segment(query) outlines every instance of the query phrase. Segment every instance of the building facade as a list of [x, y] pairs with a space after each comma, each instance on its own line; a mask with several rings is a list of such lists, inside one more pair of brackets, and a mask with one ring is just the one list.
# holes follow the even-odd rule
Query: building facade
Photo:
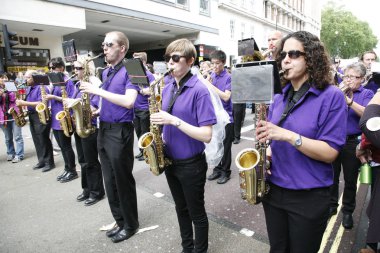
[[104, 38], [105, 33], [115, 30], [124, 32], [130, 40], [130, 52], [141, 51], [148, 51], [148, 62], [161, 61], [167, 45], [172, 41], [179, 38], [187, 38], [193, 42], [198, 52], [198, 60], [207, 59], [211, 51], [218, 49], [224, 50], [228, 58], [226, 65], [230, 66], [233, 61], [237, 59], [237, 42], [241, 39], [254, 37], [260, 48], [265, 48], [267, 44], [267, 35], [273, 30], [279, 30], [286, 34], [299, 30], [307, 30], [319, 36], [321, 25], [320, 19], [321, 7], [320, 1], [302, 0], [141, 0], [42, 0], [4, 0], [0, 12], [0, 23], [7, 24], [9, 30], [17, 33], [17, 38], [19, 42], [20, 54], [13, 61], [6, 64], [8, 69], [14, 71], [21, 71], [31, 67], [39, 68], [44, 66], [51, 57], [63, 56], [62, 42], [74, 39], [76, 48], [80, 54], [91, 53], [95, 54], [101, 51], [100, 45]]

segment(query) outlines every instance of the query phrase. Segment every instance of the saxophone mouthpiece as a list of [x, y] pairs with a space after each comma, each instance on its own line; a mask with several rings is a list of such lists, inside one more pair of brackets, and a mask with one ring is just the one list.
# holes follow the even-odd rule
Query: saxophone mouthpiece
[[286, 70], [280, 70], [279, 72], [279, 76], [282, 77], [286, 74], [287, 74], [288, 70], [289, 69], [284, 69]]

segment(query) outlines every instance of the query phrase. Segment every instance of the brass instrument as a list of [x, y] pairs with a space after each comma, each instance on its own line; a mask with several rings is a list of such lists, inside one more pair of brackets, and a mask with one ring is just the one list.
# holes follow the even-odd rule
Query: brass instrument
[[[71, 116], [69, 110], [65, 104], [63, 104], [63, 110], [57, 113], [56, 116], [56, 120], [60, 122], [61, 129], [62, 129], [65, 135], [65, 136], [70, 137], [73, 133], [73, 125]], [[67, 98], [66, 86], [61, 86], [61, 90], [62, 98], [63, 99]], [[74, 74], [67, 80], [69, 80], [76, 76], [76, 74]]]
[[[24, 112], [22, 106], [18, 106], [19, 112], [18, 114], [17, 112], [14, 107], [13, 107], [8, 110], [8, 114], [12, 115], [13, 119], [15, 120], [15, 124], [19, 127], [21, 127], [25, 126], [27, 122], [26, 123], [26, 118], [27, 112]], [[16, 93], [16, 98], [19, 99], [20, 99], [20, 95], [17, 91]]]
[[[43, 102], [41, 102], [36, 106], [36, 110], [38, 114], [40, 122], [45, 125], [47, 124], [47, 123], [50, 119], [50, 111], [47, 104], [47, 101]], [[45, 85], [40, 85], [40, 87], [41, 97], [47, 96], [46, 95]]]
[[353, 98], [353, 90], [348, 86], [343, 83], [345, 82], [343, 82], [339, 84], [339, 87], [341, 91], [342, 91], [345, 96], [346, 103], [348, 104], [350, 102], [348, 101], [349, 99], [352, 100]]
[[[241, 195], [242, 199], [246, 200], [248, 203], [253, 205], [261, 202], [265, 194], [267, 194], [269, 190], [269, 186], [266, 181], [266, 173], [269, 168], [269, 163], [267, 160], [266, 155], [267, 143], [260, 143], [256, 139], [255, 144], [255, 148], [250, 148], [244, 149], [239, 152], [235, 160], [235, 163], [239, 170], [239, 176]], [[259, 104], [255, 104], [256, 121], [261, 120], [266, 120], [266, 113], [267, 107], [265, 103], [261, 103]]]
[[[170, 165], [171, 161], [167, 158], [165, 158], [163, 151], [163, 141], [161, 135], [161, 131], [160, 126], [155, 124], [150, 124], [150, 132], [145, 133], [139, 138], [138, 143], [138, 147], [143, 150], [144, 157], [146, 162], [150, 165], [150, 169], [153, 174], [157, 176], [164, 172], [166, 166]], [[170, 73], [173, 69], [169, 69], [162, 77], [151, 83], [149, 87], [150, 89], [149, 106], [149, 110], [150, 114], [158, 112], [161, 105], [161, 96], [159, 102], [155, 93], [155, 86], [164, 78], [166, 73]]]
[[[81, 138], [85, 138], [94, 133], [96, 129], [96, 127], [92, 125], [91, 118], [92, 120], [92, 113], [90, 101], [90, 97], [88, 93], [82, 92], [80, 100], [75, 100], [70, 104], [66, 106], [74, 111], [75, 119], [76, 132]], [[91, 76], [89, 63], [95, 59], [96, 59], [105, 55], [102, 53], [94, 57], [86, 59], [83, 66], [84, 67], [82, 79], [79, 81], [84, 82], [90, 82], [90, 76]]]

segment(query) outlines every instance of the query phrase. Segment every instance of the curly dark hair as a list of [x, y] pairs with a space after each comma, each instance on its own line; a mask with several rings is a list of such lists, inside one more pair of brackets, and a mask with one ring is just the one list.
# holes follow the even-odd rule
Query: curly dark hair
[[[280, 53], [283, 50], [284, 44], [287, 40], [291, 38], [295, 39], [303, 44], [304, 50], [306, 54], [305, 59], [309, 76], [309, 81], [315, 88], [320, 89], [324, 89], [333, 82], [332, 77], [330, 74], [330, 58], [323, 44], [318, 37], [306, 31], [298, 31], [288, 35], [282, 39], [280, 44], [277, 48], [275, 54], [275, 59], [277, 63], [279, 69], [281, 69], [281, 63], [283, 59], [280, 57]], [[283, 84], [287, 82], [285, 79], [281, 79]]]

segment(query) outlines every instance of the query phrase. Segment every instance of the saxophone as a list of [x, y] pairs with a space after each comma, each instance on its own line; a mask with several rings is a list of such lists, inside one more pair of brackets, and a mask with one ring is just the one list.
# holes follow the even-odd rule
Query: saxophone
[[[150, 169], [153, 174], [157, 176], [164, 172], [166, 166], [170, 165], [171, 161], [167, 158], [165, 158], [163, 151], [163, 141], [161, 135], [161, 130], [160, 126], [155, 124], [150, 124], [150, 132], [145, 133], [139, 138], [138, 143], [138, 147], [144, 151], [145, 161], [150, 165]], [[161, 105], [161, 97], [157, 100], [158, 96], [156, 96], [155, 91], [155, 86], [160, 83], [165, 76], [165, 74], [169, 73], [174, 69], [169, 69], [163, 76], [155, 81], [149, 86], [150, 90], [149, 105], [149, 110], [150, 114], [158, 112]]]
[[[241, 195], [242, 199], [246, 200], [250, 204], [257, 204], [261, 202], [265, 194], [267, 194], [269, 190], [269, 186], [266, 181], [266, 172], [269, 168], [269, 163], [266, 158], [266, 154], [267, 144], [263, 143], [259, 143], [256, 139], [255, 144], [255, 148], [250, 148], [244, 149], [239, 152], [235, 160], [235, 163], [239, 170], [239, 176]], [[265, 103], [261, 103], [259, 104], [255, 104], [256, 121], [261, 120], [266, 120], [266, 113], [267, 107]]]
[[[75, 100], [70, 104], [66, 106], [74, 111], [75, 119], [76, 132], [81, 138], [85, 138], [94, 133], [96, 129], [91, 122], [92, 117], [92, 113], [90, 101], [90, 97], [88, 93], [82, 92], [80, 100]], [[95, 59], [103, 56], [104, 54], [102, 53], [94, 57], [86, 59], [84, 64], [83, 77], [80, 81], [83, 82], [90, 82], [90, 74], [91, 76], [90, 70], [89, 63]]]
[[[50, 113], [49, 109], [47, 105], [47, 101], [45, 102], [41, 102], [36, 106], [36, 110], [38, 114], [40, 122], [45, 125], [47, 124], [47, 123], [50, 119]], [[41, 97], [47, 96], [46, 95], [45, 85], [40, 85], [40, 87]]]
[[[63, 110], [57, 113], [56, 118], [56, 120], [60, 122], [61, 129], [62, 129], [65, 135], [65, 136], [70, 137], [73, 133], [73, 128], [71, 116], [68, 108], [66, 107], [68, 106], [63, 105]], [[66, 86], [61, 86], [62, 99], [68, 98], [67, 97]]]
[[[27, 122], [26, 123], [26, 118], [25, 118], [27, 114], [28, 113], [24, 112], [22, 106], [18, 106], [19, 112], [18, 114], [14, 107], [12, 107], [8, 110], [8, 114], [12, 115], [13, 119], [15, 120], [15, 124], [19, 127], [21, 127], [25, 126]], [[16, 96], [17, 99], [21, 99], [20, 96], [20, 95], [17, 91]]]

